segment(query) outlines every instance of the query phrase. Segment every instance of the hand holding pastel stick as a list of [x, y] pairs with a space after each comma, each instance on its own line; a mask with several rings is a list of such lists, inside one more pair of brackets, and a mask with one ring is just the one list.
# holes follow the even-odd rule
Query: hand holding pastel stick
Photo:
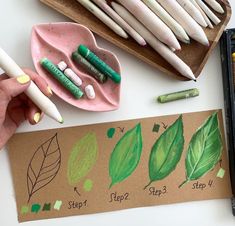
[[20, 124], [27, 119], [31, 124], [37, 124], [41, 119], [43, 115], [41, 111], [24, 93], [29, 87], [32, 80], [34, 81], [43, 93], [47, 96], [51, 96], [52, 94], [51, 90], [47, 86], [46, 82], [35, 73], [30, 70], [24, 70], [24, 75], [14, 78], [10, 78], [5, 74], [0, 75], [0, 136], [0, 150], [14, 133]]
[[[63, 123], [63, 119], [60, 114], [55, 105], [51, 102], [49, 98], [45, 96], [35, 84], [33, 81], [31, 81], [29, 87], [25, 90], [25, 94], [39, 107], [39, 109], [52, 118], [61, 123]], [[24, 71], [8, 56], [4, 50], [0, 48], [0, 68], [2, 68], [6, 73], [9, 77], [16, 78], [20, 76], [25, 75]]]

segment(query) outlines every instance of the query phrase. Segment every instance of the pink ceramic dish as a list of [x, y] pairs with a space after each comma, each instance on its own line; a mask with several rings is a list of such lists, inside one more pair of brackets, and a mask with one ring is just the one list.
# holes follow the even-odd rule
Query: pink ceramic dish
[[[41, 24], [33, 27], [31, 41], [31, 51], [33, 60], [37, 73], [45, 79], [55, 94], [70, 104], [84, 110], [93, 111], [110, 111], [118, 108], [120, 99], [120, 84], [116, 84], [112, 80], [108, 79], [108, 81], [103, 84], [100, 83], [91, 76], [86, 73], [80, 66], [73, 62], [71, 56], [73, 51], [77, 50], [77, 47], [81, 44], [85, 45], [98, 56], [120, 74], [121, 74], [120, 65], [116, 56], [109, 51], [98, 47], [95, 38], [89, 29], [82, 25], [74, 23], [53, 23], [49, 24]], [[93, 100], [88, 99], [85, 94], [82, 98], [78, 100], [73, 97], [71, 93], [66, 90], [56, 79], [42, 68], [39, 61], [44, 57], [49, 58], [55, 65], [61, 61], [65, 61], [70, 68], [82, 79], [83, 83], [81, 89], [84, 91], [85, 86], [89, 84], [93, 85], [97, 97]]]

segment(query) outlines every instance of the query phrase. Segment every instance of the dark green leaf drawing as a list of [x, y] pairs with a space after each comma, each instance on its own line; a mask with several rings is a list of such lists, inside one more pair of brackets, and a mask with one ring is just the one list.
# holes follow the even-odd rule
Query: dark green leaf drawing
[[149, 160], [149, 175], [150, 181], [148, 185], [146, 185], [144, 189], [145, 189], [153, 182], [159, 180], [161, 180], [168, 176], [176, 167], [181, 157], [181, 156], [183, 149], [184, 144], [183, 127], [182, 115], [180, 115], [178, 119], [162, 133], [160, 137], [157, 139], [152, 148]]
[[223, 145], [222, 144], [222, 139], [221, 134], [218, 123], [218, 115], [216, 111], [208, 118], [200, 128], [195, 132], [190, 141], [189, 146], [187, 152], [185, 163], [186, 171], [186, 180], [178, 187], [182, 187], [186, 183], [190, 181], [199, 179], [208, 172], [213, 169], [220, 159], [221, 157]]
[[73, 146], [68, 162], [67, 175], [68, 181], [70, 185], [74, 185], [81, 181], [81, 179], [85, 177], [87, 175], [94, 165], [97, 159], [98, 151], [98, 147], [95, 133], [89, 133], [81, 139]]
[[142, 141], [141, 126], [139, 122], [133, 129], [132, 129], [126, 132], [118, 142], [115, 147], [111, 155], [109, 163], [109, 174], [111, 178], [112, 181], [110, 185], [110, 189], [114, 184], [121, 182], [122, 181], [131, 175], [136, 168], [139, 162], [141, 156], [142, 150]]

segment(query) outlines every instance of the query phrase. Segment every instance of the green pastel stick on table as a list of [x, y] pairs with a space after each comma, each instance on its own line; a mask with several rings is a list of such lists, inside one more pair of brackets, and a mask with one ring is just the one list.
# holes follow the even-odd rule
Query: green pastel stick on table
[[78, 52], [92, 64], [101, 72], [108, 76], [108, 77], [116, 83], [120, 83], [121, 81], [121, 76], [108, 65], [97, 56], [84, 45], [79, 45], [78, 50]]
[[157, 98], [157, 101], [161, 103], [165, 103], [177, 100], [184, 99], [188, 98], [193, 97], [199, 96], [199, 90], [196, 88], [192, 88], [194, 89], [190, 89], [176, 92], [162, 95]]
[[76, 63], [80, 65], [89, 72], [92, 77], [93, 77], [101, 83], [103, 83], [107, 81], [107, 76], [102, 73], [98, 70], [88, 61], [81, 55], [76, 51], [72, 53], [72, 58]]
[[81, 89], [78, 88], [63, 72], [58, 69], [58, 67], [49, 60], [46, 58], [42, 58], [44, 59], [41, 59], [40, 63], [44, 69], [45, 69], [57, 79], [69, 92], [71, 92], [76, 99], [80, 99], [83, 95], [84, 94]]

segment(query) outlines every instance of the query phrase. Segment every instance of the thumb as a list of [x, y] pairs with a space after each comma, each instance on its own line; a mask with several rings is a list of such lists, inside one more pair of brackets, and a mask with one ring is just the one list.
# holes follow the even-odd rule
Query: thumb
[[24, 92], [28, 87], [30, 83], [30, 77], [27, 75], [23, 75], [16, 78], [12, 78], [6, 79], [0, 81], [0, 120], [5, 117], [5, 114], [8, 104], [11, 100], [13, 98]]

